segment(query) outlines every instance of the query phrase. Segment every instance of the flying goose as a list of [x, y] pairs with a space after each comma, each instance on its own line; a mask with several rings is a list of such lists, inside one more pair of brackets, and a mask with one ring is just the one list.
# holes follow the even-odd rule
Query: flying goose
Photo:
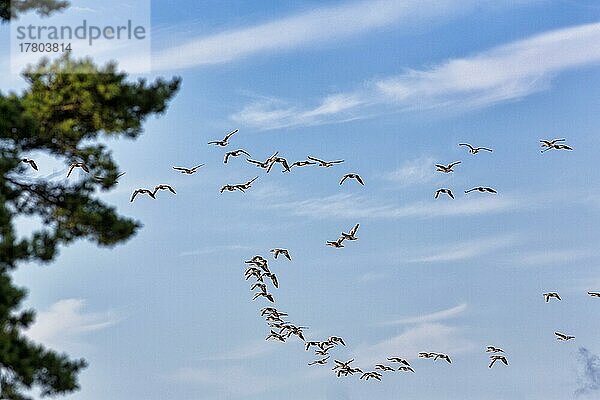
[[567, 341], [575, 338], [575, 336], [569, 335], [559, 332], [554, 332], [557, 337], [557, 340], [562, 341]]
[[330, 357], [331, 356], [327, 356], [327, 357], [317, 360], [313, 361], [307, 364], [310, 366], [315, 365], [325, 365]]
[[380, 373], [373, 371], [371, 372], [367, 372], [363, 374], [360, 378], [360, 379], [364, 379], [368, 381], [368, 380], [372, 378], [377, 380], [380, 381], [382, 376]]
[[206, 164], [200, 164], [191, 168], [173, 166], [172, 168], [177, 171], [181, 172], [183, 174], [191, 175], [197, 172], [197, 170], [201, 167], [205, 165]]
[[317, 163], [319, 167], [323, 167], [328, 168], [333, 166], [336, 164], [343, 163], [344, 161], [345, 160], [325, 161], [314, 157], [308, 156], [307, 159], [313, 161]]
[[[303, 330], [309, 328], [305, 327], [297, 327], [292, 325], [288, 327], [287, 328], [287, 337], [291, 337], [289, 336], [294, 335], [296, 336], [303, 341], [305, 341], [305, 339], [303, 335]], [[314, 353], [319, 354], [318, 352], [317, 351]], [[321, 355], [326, 355], [324, 354], [320, 354]]]
[[[289, 165], [290, 170], [294, 167], [302, 167], [312, 165], [314, 165], [318, 163], [309, 160], [305, 160], [303, 161], [297, 161]], [[286, 172], [285, 170], [284, 172]]]
[[321, 342], [317, 341], [308, 341], [306, 342], [305, 343], [305, 351], [307, 351], [309, 350], [311, 346], [320, 347]]
[[279, 286], [277, 278], [275, 274], [271, 272], [268, 272], [263, 274], [263, 277], [267, 277], [271, 279], [271, 281], [276, 288], [280, 287]]
[[338, 378], [343, 375], [344, 376], [352, 375], [355, 373], [361, 373], [362, 375], [363, 371], [359, 368], [355, 368], [347, 367], [348, 368], [343, 368], [338, 370], [337, 372], [337, 376]]
[[242, 184], [234, 185], [241, 189], [242, 191], [247, 190], [251, 188], [253, 182], [257, 180], [255, 179], [258, 179], [258, 176]]
[[440, 359], [445, 360], [449, 363], [453, 363], [452, 362], [449, 356], [445, 354], [441, 353], [436, 353], [435, 358], [434, 356], [434, 361]]
[[278, 154], [280, 152], [276, 151], [273, 155], [263, 162], [247, 158], [246, 161], [252, 164], [254, 164], [260, 168], [264, 169], [268, 169], [271, 164]]
[[497, 194], [497, 192], [495, 189], [488, 187], [483, 187], [479, 186], [481, 187], [475, 187], [471, 189], [465, 191], [465, 194], [467, 194], [471, 192], [476, 191], [483, 193], [486, 193]]
[[267, 169], [267, 173], [269, 173], [272, 168], [275, 164], [276, 163], [278, 163], [282, 165], [284, 169], [282, 172], [291, 172], [290, 167], [286, 159], [282, 157], [275, 157], [271, 159], [269, 165]]
[[244, 192], [246, 191], [237, 185], [225, 184], [227, 185], [222, 186], [220, 190], [220, 193], [222, 193], [226, 191], [231, 192], [238, 190], [242, 192]]
[[550, 298], [554, 298], [560, 301], [561, 300], [562, 300], [560, 296], [557, 292], [546, 292], [548, 293], [543, 293], [543, 297], [544, 297], [546, 303], [548, 303], [550, 299]]
[[469, 153], [474, 155], [478, 153], [480, 152], [478, 151], [484, 151], [493, 152], [493, 150], [489, 148], [483, 147], [475, 147], [467, 143], [459, 143], [459, 146], [465, 146], [469, 148]]
[[171, 192], [172, 194], [176, 194], [176, 192], [173, 187], [167, 184], [160, 184], [156, 186], [155, 185], [154, 192], [155, 196], [156, 194], [159, 190], [162, 191], [167, 190]]
[[282, 335], [272, 330], [271, 330], [269, 335], [267, 336], [265, 340], [270, 340], [270, 339], [279, 341], [284, 342], [286, 341], [286, 338]]
[[437, 164], [435, 164], [437, 173], [438, 172], [447, 173], [455, 172], [454, 171], [453, 167], [461, 163], [461, 161], [456, 161], [447, 165]]
[[224, 158], [224, 164], [227, 164], [230, 157], [237, 157], [243, 154], [247, 156], [247, 157], [251, 157], [250, 154], [243, 149], [239, 149], [225, 153]]
[[424, 358], [426, 359], [435, 358], [437, 354], [432, 352], [419, 352], [418, 355], [419, 358]]
[[70, 164], [69, 170], [67, 174], [67, 178], [69, 177], [72, 172], [75, 168], [80, 168], [87, 173], [89, 173], [89, 169], [85, 163], [83, 162], [74, 162]]
[[509, 365], [507, 360], [505, 356], [501, 355], [493, 355], [489, 357], [491, 361], [488, 367], [488, 368], [492, 368], [496, 361], [500, 361], [506, 365], [508, 366]]
[[274, 299], [271, 293], [269, 293], [265, 291], [262, 291], [255, 294], [252, 300], [254, 300], [258, 298], [259, 297], [264, 297], [271, 302], [274, 303]]
[[340, 345], [346, 346], [345, 342], [344, 342], [343, 338], [335, 336], [330, 336], [325, 343], [327, 343], [335, 345], [342, 344]]
[[345, 240], [353, 241], [358, 240], [358, 237], [356, 237], [356, 234], [358, 230], [359, 226], [358, 222], [350, 231], [349, 233], [342, 232], [341, 234], [341, 238], [342, 238]]
[[573, 148], [565, 144], [558, 142], [563, 142], [567, 139], [562, 139], [544, 140], [540, 140], [542, 149], [541, 152], [542, 153], [553, 149], [558, 150], [569, 150], [569, 151], [573, 150]]
[[406, 366], [410, 366], [410, 363], [406, 360], [402, 358], [396, 357], [389, 357], [391, 358], [387, 358], [387, 360], [394, 363], [398, 363], [402, 364]]
[[328, 241], [327, 240], [326, 245], [329, 246], [336, 248], [342, 248], [345, 246], [341, 243], [345, 240], [344, 239], [342, 236], [335, 241]]
[[156, 199], [154, 192], [147, 189], [141, 188], [140, 189], [136, 189], [133, 193], [131, 197], [130, 202], [133, 202], [138, 194], [145, 194], [149, 195], [152, 199]]
[[21, 159], [21, 162], [27, 164], [36, 171], [38, 171], [38, 167], [36, 163], [33, 159], [25, 158]]
[[261, 310], [261, 316], [265, 316], [265, 315], [281, 317], [284, 316], [288, 316], [288, 314], [283, 312], [278, 311], [276, 308], [270, 307], [266, 307], [262, 309]]
[[439, 195], [443, 193], [443, 194], [447, 194], [450, 198], [454, 199], [455, 198], [451, 190], [446, 188], [441, 188], [437, 190], [436, 190], [434, 198], [437, 199], [438, 199]]
[[229, 142], [229, 140], [234, 134], [238, 132], [238, 129], [235, 129], [229, 133], [221, 140], [217, 140], [209, 142], [208, 143], [209, 145], [212, 144], [223, 147], [227, 146]]
[[[267, 288], [265, 283], [261, 282], [256, 282], [251, 286], [250, 290], [254, 290], [257, 288], [259, 288], [262, 292], [266, 292]], [[266, 319], [269, 320], [269, 318], [274, 318], [276, 317], [270, 316]]]
[[395, 369], [389, 366], [388, 366], [381, 364], [376, 364], [374, 367], [374, 369], [384, 371], [395, 371]]
[[486, 348], [486, 352], [491, 353], [502, 353], [505, 351], [500, 348], [493, 346], [487, 346]]
[[329, 350], [333, 349], [336, 346], [332, 345], [328, 345], [330, 346], [325, 346], [323, 347], [319, 346], [319, 349], [315, 350], [315, 354], [318, 355], [323, 355], [323, 356], [328, 354]]
[[333, 369], [333, 370], [340, 369], [351, 368], [350, 365], [354, 360], [355, 359], [351, 359], [345, 362], [342, 362], [338, 360], [334, 360], [335, 365]]
[[348, 179], [354, 179], [359, 183], [364, 186], [364, 182], [360, 176], [358, 174], [354, 173], [349, 173], [345, 175], [344, 175], [341, 180], [340, 179], [339, 185], [341, 185]]
[[[94, 176], [94, 180], [98, 181], [99, 182], [103, 182], [108, 181], [110, 177], [108, 176], [103, 177], [101, 176]], [[113, 181], [111, 181], [115, 184], [118, 184], [118, 179], [126, 174], [126, 172], [122, 172], [122, 173], [117, 174]]]
[[600, 292], [587, 292], [588, 295], [592, 297], [596, 297], [600, 298]]
[[287, 249], [279, 248], [273, 248], [275, 249], [271, 249], [270, 252], [273, 253], [274, 259], [277, 259], [279, 255], [283, 255], [284, 256], [289, 260], [291, 261], [291, 257], [288, 250]]
[[409, 366], [400, 366], [398, 369], [398, 371], [409, 372], [415, 372], [413, 368]]

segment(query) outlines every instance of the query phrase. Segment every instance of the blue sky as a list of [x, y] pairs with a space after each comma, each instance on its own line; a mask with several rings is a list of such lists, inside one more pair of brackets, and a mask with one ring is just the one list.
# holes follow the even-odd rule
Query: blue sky
[[[28, 304], [40, 311], [30, 336], [52, 347], [87, 359], [91, 365], [81, 376], [83, 389], [68, 399], [154, 400], [255, 399], [386, 399], [395, 396], [423, 400], [568, 399], [588, 383], [577, 355], [581, 346], [599, 355], [598, 302], [586, 295], [587, 290], [600, 290], [597, 257], [600, 211], [597, 160], [600, 95], [600, 7], [595, 0], [535, 1], [263, 1], [185, 1], [152, 3], [154, 76], [182, 75], [184, 85], [165, 116], [149, 121], [139, 141], [110, 142], [125, 174], [116, 190], [104, 196], [124, 214], [140, 219], [145, 227], [127, 245], [102, 250], [83, 242], [64, 249], [54, 265], [24, 265], [16, 274], [16, 281], [30, 289]], [[310, 327], [307, 337], [320, 339], [332, 335], [343, 336], [349, 346], [336, 350], [331, 358], [354, 359], [364, 370], [394, 354], [412, 360], [416, 375], [387, 374], [382, 382], [336, 379], [329, 369], [305, 365], [314, 358], [295, 340], [285, 344], [264, 342], [267, 330], [257, 311], [266, 303], [252, 300], [242, 261], [277, 246], [289, 248], [294, 261], [270, 261], [280, 281], [275, 300], [293, 322]], [[238, 127], [230, 148], [243, 148], [262, 160], [277, 150], [290, 160], [303, 160], [307, 155], [347, 161], [330, 169], [309, 167], [287, 174], [265, 173], [240, 159], [222, 164], [223, 150], [205, 144]], [[143, 198], [130, 205], [129, 196], [134, 188], [170, 182], [179, 194], [161, 193], [156, 202]], [[323, 244], [358, 222], [360, 239], [337, 251]], [[539, 138], [566, 137], [576, 151], [539, 153]], [[486, 344], [505, 348], [511, 365], [487, 369]], [[248, 193], [218, 193], [222, 184], [243, 182], [255, 176], [260, 177]], [[416, 359], [418, 351], [440, 351], [453, 357], [453, 365]], [[463, 141], [494, 148], [494, 152], [471, 155], [456, 145]], [[196, 175], [184, 176], [171, 171], [171, 166], [207, 163]], [[453, 175], [436, 174], [433, 164], [463, 160]], [[360, 172], [367, 186], [337, 184], [347, 172]], [[4, 58], [1, 88], [20, 88], [23, 84], [10, 75]], [[462, 194], [463, 190], [479, 185], [496, 187], [498, 195]], [[564, 301], [544, 304], [542, 292], [558, 290]], [[457, 199], [432, 198], [439, 187], [453, 188]], [[554, 330], [575, 334], [575, 342], [557, 343]], [[8, 55], [8, 28], [0, 27], [2, 54]], [[597, 398], [597, 386], [578, 398]]]

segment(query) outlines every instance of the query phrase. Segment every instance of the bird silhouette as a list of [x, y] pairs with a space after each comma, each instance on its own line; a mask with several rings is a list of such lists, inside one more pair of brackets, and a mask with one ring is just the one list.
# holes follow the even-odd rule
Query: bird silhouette
[[559, 341], [566, 341], [571, 340], [575, 338], [575, 336], [569, 335], [559, 332], [554, 332], [554, 333]]
[[22, 158], [21, 161], [22, 163], [26, 163], [27, 164], [36, 171], [38, 171], [38, 167], [36, 163], [33, 159], [26, 158]]
[[381, 364], [376, 364], [374, 367], [374, 369], [384, 371], [395, 371], [395, 369], [389, 366], [388, 366]]
[[400, 366], [398, 369], [398, 371], [407, 372], [415, 372], [413, 368], [410, 366]]
[[600, 292], [587, 292], [588, 295], [592, 297], [595, 297], [600, 298]]
[[173, 187], [167, 184], [160, 184], [154, 187], [154, 194], [155, 196], [158, 191], [163, 191], [167, 190], [171, 192], [172, 194], [176, 194], [176, 192]]
[[359, 183], [364, 186], [364, 182], [360, 176], [358, 174], [354, 173], [350, 173], [343, 176], [339, 183], [339, 185], [341, 185], [348, 179], [354, 179]]
[[343, 237], [339, 238], [335, 241], [328, 241], [327, 240], [326, 245], [329, 246], [336, 248], [343, 248], [344, 246], [342, 242], [344, 241], [344, 238]]
[[502, 353], [505, 351], [500, 348], [493, 346], [487, 346], [486, 348], [486, 352], [491, 353]]
[[557, 292], [546, 292], [548, 293], [543, 293], [543, 297], [544, 297], [546, 303], [548, 303], [551, 298], [554, 298], [560, 301], [561, 300], [562, 300], [560, 296]]
[[256, 160], [254, 160], [247, 158], [246, 161], [259, 167], [260, 168], [265, 169], [269, 169], [269, 168], [273, 161], [277, 156], [279, 152], [275, 152], [274, 154], [263, 162]]
[[274, 248], [276, 249], [271, 249], [270, 252], [274, 254], [273, 255], [274, 259], [277, 259], [279, 255], [283, 255], [284, 256], [289, 260], [291, 261], [291, 257], [288, 250], [287, 249], [279, 248]]
[[493, 152], [493, 150], [489, 148], [483, 147], [475, 147], [467, 143], [459, 143], [459, 146], [465, 146], [469, 148], [469, 153], [474, 155], [480, 152], [480, 151], [484, 151]]
[[336, 164], [343, 163], [344, 161], [345, 160], [325, 161], [308, 155], [307, 159], [313, 161], [317, 163], [319, 167], [323, 167], [328, 168], [333, 166]]
[[243, 154], [247, 156], [247, 157], [251, 157], [251, 155], [249, 153], [242, 149], [239, 149], [225, 153], [223, 162], [225, 163], [223, 164], [227, 164], [230, 157], [237, 157]]
[[343, 240], [347, 240], [352, 241], [358, 240], [358, 237], [356, 237], [356, 234], [359, 228], [359, 224], [357, 223], [350, 231], [349, 233], [345, 233], [343, 232], [341, 233], [341, 237]]
[[155, 196], [155, 192], [148, 189], [142, 188], [139, 189], [136, 189], [133, 193], [130, 199], [130, 202], [133, 202], [139, 193], [140, 194], [145, 194], [149, 196], [153, 199], [157, 198]]
[[494, 355], [490, 356], [490, 358], [491, 361], [488, 367], [488, 368], [492, 368], [492, 366], [497, 362], [495, 361], [500, 361], [506, 365], [508, 366], [509, 365], [506, 357], [502, 355]]
[[441, 188], [437, 190], [436, 190], [434, 198], [437, 199], [438, 199], [439, 195], [442, 194], [447, 194], [450, 198], [454, 199], [455, 198], [451, 190], [446, 188]]
[[200, 164], [191, 168], [173, 166], [172, 168], [177, 171], [181, 172], [183, 174], [191, 175], [197, 172], [197, 171], [200, 167], [204, 166], [204, 164]]
[[382, 375], [380, 373], [373, 371], [371, 372], [367, 372], [363, 374], [360, 378], [361, 380], [364, 379], [367, 381], [370, 379], [375, 379], [379, 381], [381, 381], [381, 379]]
[[89, 169], [85, 163], [83, 162], [74, 162], [72, 163], [71, 163], [67, 174], [67, 178], [71, 175], [72, 171], [76, 168], [80, 168], [87, 173], [89, 173]]
[[327, 357], [317, 360], [313, 361], [307, 364], [310, 366], [315, 365], [325, 365], [330, 357], [331, 356], [327, 356]]
[[386, 359], [391, 362], [396, 363], [402, 364], [406, 366], [410, 366], [410, 363], [405, 359], [397, 357], [391, 357]]
[[435, 164], [437, 172], [448, 173], [454, 172], [454, 167], [459, 164], [461, 164], [461, 161], [456, 161], [447, 165], [439, 164]]
[[267, 168], [267, 173], [269, 173], [274, 165], [277, 163], [281, 164], [284, 168], [282, 172], [291, 172], [290, 167], [286, 159], [282, 157], [275, 157], [271, 159], [269, 164]]
[[561, 138], [563, 139], [541, 140], [540, 141], [542, 149], [540, 153], [544, 153], [550, 150], [569, 150], [569, 151], [573, 150], [573, 148], [565, 144], [559, 142], [563, 142], [567, 139]]
[[267, 336], [265, 340], [276, 340], [281, 342], [285, 342], [286, 340], [285, 336], [278, 333], [272, 330], [271, 330], [269, 335]]
[[237, 128], [229, 133], [221, 140], [217, 140], [209, 142], [208, 143], [209, 145], [212, 144], [223, 147], [227, 146], [229, 144], [229, 140], [233, 135], [239, 131]]
[[483, 187], [479, 186], [481, 187], [475, 187], [465, 191], [465, 194], [467, 194], [471, 192], [476, 191], [483, 193], [486, 193], [497, 194], [497, 192], [495, 189], [488, 187]]

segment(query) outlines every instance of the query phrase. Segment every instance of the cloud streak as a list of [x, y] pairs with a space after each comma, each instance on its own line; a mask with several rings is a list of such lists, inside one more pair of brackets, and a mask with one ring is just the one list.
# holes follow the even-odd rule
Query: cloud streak
[[[231, 116], [232, 120], [262, 129], [329, 123], [368, 117], [375, 112], [389, 112], [423, 110], [442, 107], [460, 110], [484, 107], [502, 102], [520, 99], [533, 93], [547, 89], [555, 76], [568, 70], [600, 64], [600, 23], [591, 23], [550, 31], [489, 49], [468, 57], [452, 59], [427, 69], [409, 69], [398, 75], [370, 81], [365, 88], [345, 93], [329, 94], [314, 107], [290, 106], [278, 107], [275, 101], [248, 104], [240, 111]], [[333, 100], [342, 105], [336, 107], [326, 107]]]
[[600, 357], [590, 352], [588, 349], [581, 347], [578, 352], [578, 361], [580, 362], [581, 370], [579, 376], [579, 387], [576, 389], [575, 394], [577, 396], [589, 394], [600, 390]]
[[[153, 69], [157, 71], [181, 69], [205, 65], [220, 64], [233, 61], [257, 54], [282, 51], [327, 42], [337, 41], [391, 25], [395, 27], [429, 21], [442, 17], [450, 16], [472, 7], [477, 2], [470, 0], [406, 0], [401, 2], [394, 0], [375, 0], [373, 1], [356, 1], [332, 7], [324, 7], [311, 11], [256, 25], [191, 39], [187, 43], [157, 51], [153, 58]], [[328, 113], [337, 109], [340, 103], [334, 98], [308, 113]]]
[[436, 251], [428, 250], [427, 255], [410, 259], [409, 262], [416, 263], [427, 263], [446, 262], [461, 261], [474, 258], [488, 254], [497, 250], [505, 248], [517, 242], [514, 236], [500, 236], [492, 238], [483, 239], [455, 244]]
[[463, 303], [457, 306], [443, 310], [427, 314], [411, 317], [403, 318], [386, 322], [380, 325], [384, 326], [399, 325], [418, 324], [431, 323], [451, 319], [457, 317], [465, 312], [467, 308], [467, 303]]

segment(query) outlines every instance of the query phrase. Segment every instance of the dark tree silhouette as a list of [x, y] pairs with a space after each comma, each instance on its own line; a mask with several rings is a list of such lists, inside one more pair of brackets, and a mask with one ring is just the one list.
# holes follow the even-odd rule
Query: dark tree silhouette
[[[25, 400], [33, 389], [45, 396], [66, 394], [78, 389], [78, 372], [87, 365], [84, 360], [75, 360], [32, 342], [23, 332], [34, 320], [34, 312], [20, 308], [27, 290], [15, 286], [11, 279], [11, 273], [22, 262], [51, 262], [56, 256], [59, 248], [78, 239], [87, 239], [101, 246], [113, 246], [130, 238], [140, 226], [136, 221], [118, 215], [114, 208], [98, 199], [96, 194], [114, 187], [119, 170], [108, 149], [98, 140], [107, 137], [135, 138], [142, 132], [142, 124], [149, 115], [164, 113], [168, 102], [178, 90], [181, 81], [177, 78], [168, 81], [160, 79], [150, 83], [144, 80], [130, 81], [125, 73], [119, 73], [113, 63], [100, 68], [90, 60], [73, 60], [67, 55], [52, 63], [44, 62], [23, 72], [28, 87], [19, 93], [0, 93], [0, 399]], [[81, 179], [60, 179], [32, 178], [25, 172], [32, 167], [20, 161], [30, 154], [49, 156], [68, 165], [74, 161], [84, 162], [91, 170]], [[15, 230], [16, 217], [39, 217], [44, 224], [28, 236], [22, 237]], [[34, 8], [44, 15], [67, 5], [61, 1], [33, 1], [39, 5]], [[6, 20], [12, 16], [5, 0], [0, 0], [0, 18]], [[23, 2], [21, 11], [31, 9]]]

